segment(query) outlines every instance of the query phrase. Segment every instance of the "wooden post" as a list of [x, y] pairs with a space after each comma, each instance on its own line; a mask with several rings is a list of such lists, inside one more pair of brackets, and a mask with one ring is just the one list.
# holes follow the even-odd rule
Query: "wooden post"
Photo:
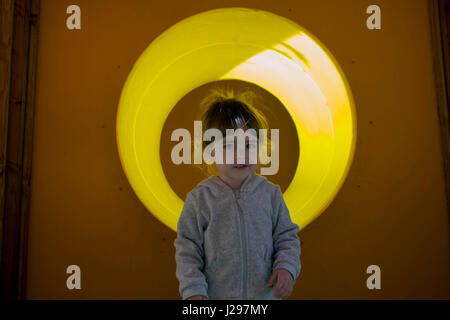
[[39, 10], [40, 0], [0, 0], [0, 22], [1, 26], [0, 39], [0, 96], [0, 211], [1, 224], [0, 229], [1, 252], [0, 259], [1, 271], [0, 284], [2, 299], [25, 299], [28, 216], [30, 193], [31, 168], [35, 95], [35, 87]]

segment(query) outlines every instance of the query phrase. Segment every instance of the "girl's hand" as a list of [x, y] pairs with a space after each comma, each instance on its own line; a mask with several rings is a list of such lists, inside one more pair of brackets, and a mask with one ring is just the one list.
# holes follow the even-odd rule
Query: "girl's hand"
[[192, 296], [188, 298], [186, 299], [188, 300], [207, 300], [207, 298], [205, 296], [201, 295], [194, 295], [196, 296]]
[[272, 288], [275, 281], [278, 281], [274, 291], [274, 296], [277, 298], [287, 298], [291, 293], [293, 289], [294, 281], [293, 277], [288, 270], [281, 268], [275, 269], [267, 285], [267, 286]]

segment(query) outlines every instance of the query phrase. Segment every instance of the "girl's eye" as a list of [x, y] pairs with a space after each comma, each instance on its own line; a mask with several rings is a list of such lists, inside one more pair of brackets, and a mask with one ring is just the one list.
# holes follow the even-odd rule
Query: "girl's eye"
[[[256, 144], [252, 143], [248, 144], [246, 144], [246, 148], [249, 149], [254, 149], [256, 146]], [[235, 146], [232, 144], [224, 144], [223, 148], [226, 149], [231, 149]]]

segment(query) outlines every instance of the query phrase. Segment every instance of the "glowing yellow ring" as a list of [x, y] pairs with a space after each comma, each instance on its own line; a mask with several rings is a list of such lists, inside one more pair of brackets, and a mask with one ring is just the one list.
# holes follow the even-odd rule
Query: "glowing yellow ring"
[[[206, 83], [224, 79], [237, 79], [254, 83], [274, 94], [286, 107], [296, 125], [300, 147], [300, 158], [294, 178], [283, 195], [294, 221], [301, 229], [321, 214], [334, 198], [344, 181], [352, 161], [356, 139], [356, 119], [353, 100], [349, 86], [343, 73], [337, 62], [324, 46], [308, 31], [289, 20], [266, 11], [243, 8], [225, 8], [203, 12], [180, 21], [156, 38], [140, 56], [128, 77], [121, 94], [117, 118], [117, 143], [122, 166], [133, 189], [149, 211], [168, 227], [176, 231], [178, 219], [183, 206], [183, 200], [178, 197], [166, 180], [159, 157], [161, 132], [166, 119], [171, 110], [182, 97], [194, 89]], [[279, 139], [283, 139], [281, 129]]]

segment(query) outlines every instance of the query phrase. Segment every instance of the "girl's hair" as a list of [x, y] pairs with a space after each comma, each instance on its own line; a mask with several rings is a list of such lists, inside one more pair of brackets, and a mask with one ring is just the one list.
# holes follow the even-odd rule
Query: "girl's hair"
[[[226, 135], [226, 129], [232, 129], [243, 128], [244, 131], [251, 128], [255, 130], [257, 135], [259, 148], [259, 159], [264, 158], [270, 151], [270, 138], [262, 136], [260, 140], [259, 129], [265, 129], [268, 136], [269, 126], [266, 116], [262, 113], [261, 109], [267, 109], [263, 104], [260, 97], [255, 93], [248, 89], [239, 93], [235, 94], [233, 89], [213, 88], [210, 92], [200, 103], [200, 113], [195, 119], [201, 118], [202, 124], [202, 130], [201, 141], [195, 140], [194, 142], [203, 152], [206, 147], [212, 141], [203, 141], [203, 135], [205, 131], [211, 128], [215, 128], [221, 131], [224, 138]], [[218, 175], [217, 168], [214, 163], [209, 165], [204, 162], [202, 152], [202, 164], [194, 164], [202, 171], [205, 176]], [[262, 163], [266, 163], [265, 159]], [[267, 141], [267, 143], [262, 142]]]

